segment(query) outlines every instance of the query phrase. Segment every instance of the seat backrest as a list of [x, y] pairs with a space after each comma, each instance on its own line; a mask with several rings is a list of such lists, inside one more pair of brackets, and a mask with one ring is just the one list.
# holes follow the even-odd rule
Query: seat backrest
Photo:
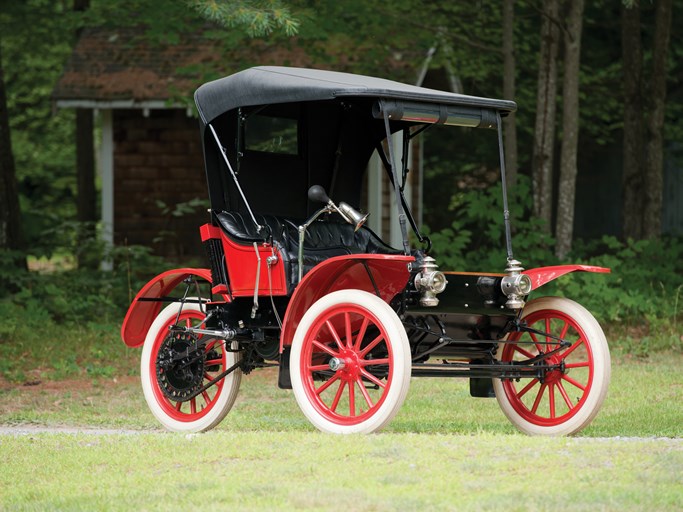
[[281, 238], [284, 229], [280, 219], [272, 215], [267, 215], [255, 214], [256, 221], [262, 226], [266, 227], [266, 230], [259, 231], [250, 216], [234, 211], [220, 211], [214, 213], [219, 224], [229, 237], [234, 241], [238, 243], [245, 243], [249, 244], [266, 240], [271, 236], [275, 239]]

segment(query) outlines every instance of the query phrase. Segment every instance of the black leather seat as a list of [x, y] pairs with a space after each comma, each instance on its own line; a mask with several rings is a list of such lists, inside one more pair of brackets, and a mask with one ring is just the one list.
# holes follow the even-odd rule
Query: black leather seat
[[[269, 241], [271, 237], [274, 245], [281, 253], [288, 282], [288, 291], [291, 293], [298, 283], [298, 260], [299, 242], [298, 225], [303, 222], [290, 219], [267, 215], [255, 214], [258, 223], [265, 228], [260, 233], [249, 215], [233, 211], [214, 212], [219, 225], [231, 240], [240, 244]], [[306, 231], [303, 260], [304, 274], [321, 262], [332, 257], [353, 254], [400, 254], [401, 252], [387, 245], [369, 228], [363, 227], [355, 232], [351, 224], [324, 219], [312, 223]]]

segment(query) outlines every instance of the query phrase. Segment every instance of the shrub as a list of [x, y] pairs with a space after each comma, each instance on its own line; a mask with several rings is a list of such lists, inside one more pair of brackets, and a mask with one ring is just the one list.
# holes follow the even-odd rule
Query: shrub
[[15, 269], [4, 274], [12, 277], [4, 279], [0, 289], [0, 298], [5, 297], [24, 310], [27, 316], [47, 317], [58, 324], [71, 323], [84, 323], [96, 319], [100, 321], [119, 321], [123, 316], [135, 293], [146, 281], [169, 266], [160, 258], [152, 255], [149, 248], [135, 246], [114, 249], [111, 254], [114, 265], [113, 271], [104, 271], [97, 269], [58, 269], [47, 272], [38, 272]]
[[[562, 295], [577, 301], [590, 310], [599, 321], [616, 333], [626, 351], [634, 353], [660, 349], [683, 349], [680, 324], [683, 306], [683, 240], [679, 238], [622, 242], [610, 235], [600, 239], [586, 242], [577, 240], [567, 262], [609, 267], [612, 274], [599, 274], [576, 272], [549, 283], [533, 293], [532, 297], [547, 295]], [[454, 194], [450, 206], [454, 219], [450, 227], [431, 233], [425, 228], [433, 243], [432, 254], [442, 269], [465, 271], [502, 271], [506, 261], [501, 185]], [[531, 187], [529, 179], [521, 176], [518, 184], [510, 193], [510, 213], [513, 230], [513, 244], [514, 254], [526, 268], [560, 264], [553, 252], [554, 240], [545, 233], [542, 223], [531, 216]]]
[[[454, 219], [450, 227], [431, 233], [425, 228], [433, 243], [432, 254], [444, 269], [464, 271], [503, 271], [507, 260], [503, 211], [502, 186], [498, 183], [485, 189], [475, 189], [456, 193], [451, 199], [449, 207]], [[546, 233], [543, 222], [531, 216], [532, 204], [531, 183], [528, 177], [520, 176], [517, 186], [509, 191], [510, 220], [513, 230], [513, 248], [515, 257], [523, 259], [522, 263], [528, 268], [535, 266], [556, 264], [557, 260], [553, 253], [554, 239]]]

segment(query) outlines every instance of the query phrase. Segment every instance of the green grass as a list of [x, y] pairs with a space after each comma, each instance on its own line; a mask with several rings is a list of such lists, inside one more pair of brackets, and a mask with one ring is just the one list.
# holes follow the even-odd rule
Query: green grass
[[[109, 428], [156, 429], [158, 425], [145, 404], [137, 377], [124, 376], [112, 378], [94, 378], [52, 382], [48, 381], [32, 386], [6, 384], [0, 404], [0, 424], [20, 424], [97, 426]], [[579, 435], [588, 437], [635, 436], [654, 436], [683, 437], [683, 380], [680, 375], [683, 359], [681, 354], [661, 353], [644, 360], [622, 356], [614, 358], [612, 377], [609, 393], [601, 411], [593, 423]], [[467, 380], [413, 378], [406, 402], [386, 431], [390, 433], [471, 434], [482, 432], [493, 434], [512, 434], [516, 432], [500, 410], [495, 399], [470, 398]], [[243, 379], [239, 397], [232, 411], [218, 428], [227, 431], [314, 431], [297, 407], [291, 391], [277, 389], [277, 373], [273, 370], [255, 371]], [[132, 371], [137, 371], [137, 361], [131, 361]]]
[[476, 435], [389, 433], [367, 436], [336, 437], [313, 432], [281, 432], [269, 430], [259, 432], [219, 431], [202, 435], [141, 434], [135, 435], [37, 435], [0, 438], [0, 456], [4, 462], [0, 474], [0, 508], [16, 510], [322, 510], [341, 511], [450, 510], [680, 510], [680, 472], [683, 465], [683, 444], [678, 440], [615, 440], [563, 438], [531, 438], [520, 435], [480, 433]]
[[[64, 358], [26, 341], [6, 351], [20, 355], [6, 366], [5, 380], [1, 380], [0, 425], [83, 426], [136, 430], [140, 433], [107, 435], [34, 433], [22, 435], [0, 435], [0, 510], [186, 510], [190, 509], [394, 511], [433, 510], [680, 510], [683, 494], [679, 480], [683, 470], [683, 354], [657, 353], [645, 359], [615, 354], [609, 394], [599, 415], [579, 436], [570, 438], [531, 438], [516, 432], [493, 399], [471, 399], [465, 379], [413, 379], [407, 401], [392, 423], [381, 434], [348, 437], [324, 435], [314, 430], [299, 411], [291, 391], [278, 390], [275, 370], [255, 372], [243, 378], [241, 391], [234, 409], [217, 429], [207, 434], [187, 436], [163, 432], [147, 409], [137, 377], [139, 350], [125, 349], [112, 330], [103, 329], [97, 339], [78, 329], [62, 337]], [[24, 379], [7, 380], [22, 368]]]

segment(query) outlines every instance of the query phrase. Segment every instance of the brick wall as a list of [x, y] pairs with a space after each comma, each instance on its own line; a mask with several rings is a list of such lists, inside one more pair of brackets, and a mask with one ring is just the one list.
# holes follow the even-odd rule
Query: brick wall
[[144, 245], [152, 247], [156, 253], [169, 258], [204, 257], [198, 230], [199, 226], [207, 221], [206, 206], [196, 208], [193, 213], [175, 216], [159, 207], [158, 200], [164, 203], [173, 210], [178, 203], [185, 203], [198, 197], [209, 205], [197, 119], [187, 117], [184, 110], [170, 109], [166, 110], [151, 110], [146, 118], [141, 110], [114, 110], [113, 115], [114, 143], [114, 216], [115, 240], [116, 244]]

